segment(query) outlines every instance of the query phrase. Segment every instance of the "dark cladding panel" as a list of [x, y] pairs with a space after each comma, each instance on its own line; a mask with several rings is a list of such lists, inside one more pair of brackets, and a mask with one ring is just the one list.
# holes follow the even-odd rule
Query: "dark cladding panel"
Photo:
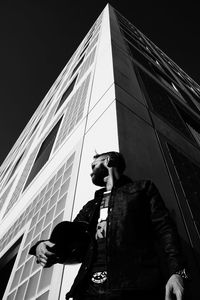
[[200, 235], [200, 179], [200, 166], [198, 165], [188, 157], [174, 147], [172, 145], [168, 144], [169, 151], [172, 159], [183, 190], [185, 195], [191, 211], [199, 233]]

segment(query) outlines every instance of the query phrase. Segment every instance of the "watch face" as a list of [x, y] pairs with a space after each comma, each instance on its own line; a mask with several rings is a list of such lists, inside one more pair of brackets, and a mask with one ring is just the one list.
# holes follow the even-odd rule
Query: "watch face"
[[183, 279], [189, 279], [189, 278], [188, 274], [187, 274], [185, 269], [178, 271], [174, 274], [180, 275]]

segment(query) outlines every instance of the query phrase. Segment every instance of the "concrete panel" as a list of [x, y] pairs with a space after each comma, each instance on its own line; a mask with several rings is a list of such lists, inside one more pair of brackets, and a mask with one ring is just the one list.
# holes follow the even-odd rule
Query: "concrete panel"
[[117, 84], [115, 87], [116, 96], [116, 100], [129, 109], [135, 114], [142, 119], [147, 122], [151, 125], [152, 124], [150, 116], [146, 106], [145, 106], [135, 98], [129, 94], [124, 90], [120, 87]]
[[116, 117], [116, 107], [114, 101], [109, 107], [97, 121], [90, 129], [85, 136], [82, 152], [79, 172], [76, 192], [75, 199], [75, 204], [74, 208], [73, 217], [74, 217], [80, 209], [88, 200], [93, 198], [94, 192], [99, 187], [96, 187], [92, 184], [90, 176], [91, 170], [91, 164], [96, 151], [99, 153], [115, 150], [118, 151], [119, 148], [118, 143], [117, 120]]
[[102, 25], [101, 36], [96, 57], [96, 62], [95, 71], [92, 89], [90, 105], [90, 109], [94, 106], [110, 87], [113, 83], [114, 79], [113, 72], [112, 53], [111, 48], [110, 25], [108, 15], [108, 10], [106, 9], [105, 11], [103, 23]]
[[115, 102], [115, 85], [113, 84], [109, 89], [96, 104], [91, 110], [88, 115], [87, 125], [86, 128], [86, 133], [89, 129], [98, 119], [111, 104], [114, 100]]
[[[169, 175], [164, 162], [162, 154], [154, 129], [145, 122], [140, 119], [129, 110], [117, 102], [117, 110], [119, 138], [119, 144], [120, 150], [125, 156], [127, 163], [127, 175], [134, 179], [150, 179], [156, 184], [166, 204], [171, 211], [173, 210], [174, 218], [177, 220], [182, 232], [185, 232], [177, 201], [170, 181]], [[183, 239], [187, 239], [186, 233]]]
[[114, 76], [115, 83], [123, 89], [128, 93], [133, 96], [139, 101], [143, 104], [146, 105], [146, 101], [140, 89], [133, 66], [131, 60], [131, 58], [124, 52], [122, 52], [113, 42], [112, 46], [113, 56]]

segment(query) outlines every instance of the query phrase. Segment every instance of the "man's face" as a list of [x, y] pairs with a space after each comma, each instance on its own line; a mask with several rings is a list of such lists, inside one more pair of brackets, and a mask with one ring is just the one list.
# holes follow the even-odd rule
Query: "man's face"
[[93, 161], [92, 166], [91, 164], [92, 170], [91, 177], [93, 184], [97, 185], [98, 186], [105, 186], [106, 184], [104, 180], [104, 178], [108, 176], [108, 170], [105, 165], [105, 162], [107, 158], [106, 156], [101, 156], [99, 157]]

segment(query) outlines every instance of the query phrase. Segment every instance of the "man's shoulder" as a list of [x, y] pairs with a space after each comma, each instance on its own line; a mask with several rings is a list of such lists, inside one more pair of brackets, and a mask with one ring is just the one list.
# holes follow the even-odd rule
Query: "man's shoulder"
[[148, 179], [136, 179], [138, 180], [133, 180], [130, 182], [125, 183], [122, 187], [123, 191], [124, 189], [130, 192], [133, 192], [141, 190], [141, 191], [144, 190], [148, 189], [153, 183], [152, 184], [152, 180]]

